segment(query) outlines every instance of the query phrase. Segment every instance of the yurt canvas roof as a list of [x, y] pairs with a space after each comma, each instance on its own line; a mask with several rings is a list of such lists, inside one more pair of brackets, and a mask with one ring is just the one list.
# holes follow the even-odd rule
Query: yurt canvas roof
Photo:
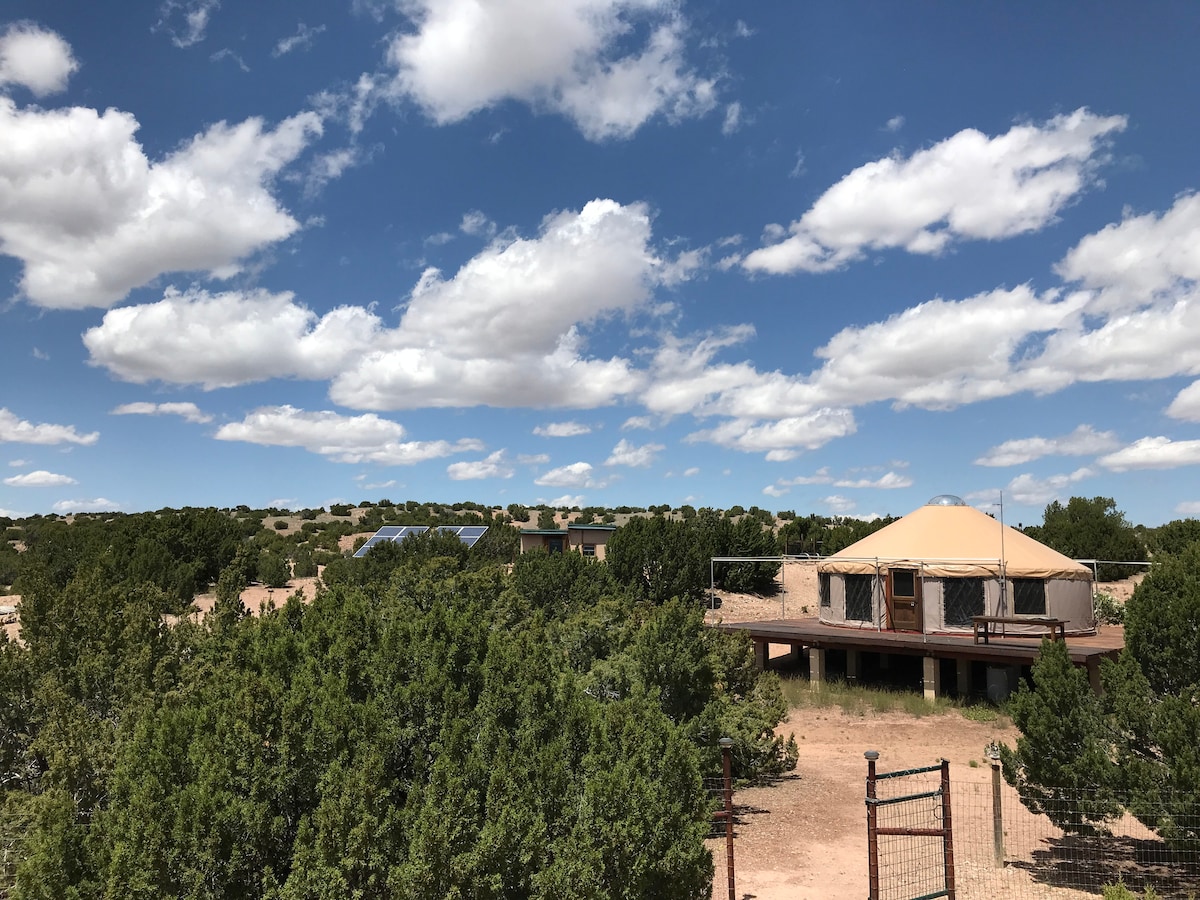
[[821, 561], [818, 571], [853, 574], [872, 574], [879, 568], [909, 563], [936, 577], [998, 577], [1002, 555], [1007, 578], [1090, 580], [1091, 570], [1019, 531], [1007, 526], [951, 495], [942, 495], [904, 517]]

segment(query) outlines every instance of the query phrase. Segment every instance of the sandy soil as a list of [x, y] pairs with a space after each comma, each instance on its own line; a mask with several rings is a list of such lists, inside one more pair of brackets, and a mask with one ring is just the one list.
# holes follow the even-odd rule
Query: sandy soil
[[[868, 894], [864, 750], [880, 751], [879, 772], [935, 765], [944, 757], [950, 760], [952, 784], [990, 785], [990, 769], [984, 762], [984, 748], [992, 741], [1014, 742], [1018, 734], [1006, 720], [990, 723], [970, 722], [956, 712], [920, 718], [898, 713], [858, 716], [835, 709], [796, 709], [781, 730], [795, 736], [800, 753], [796, 771], [771, 785], [744, 789], [734, 793], [738, 823], [734, 851], [738, 897], [765, 900], [824, 898], [831, 900], [860, 900]], [[973, 830], [990, 840], [990, 809], [977, 803], [956, 810], [955, 833]]]

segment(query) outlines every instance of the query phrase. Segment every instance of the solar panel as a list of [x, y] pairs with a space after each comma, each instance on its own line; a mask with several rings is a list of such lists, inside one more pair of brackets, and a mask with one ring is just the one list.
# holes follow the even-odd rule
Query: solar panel
[[[368, 539], [354, 555], [355, 558], [361, 558], [375, 545], [381, 541], [388, 540], [401, 543], [409, 534], [421, 534], [429, 530], [430, 526], [419, 525], [415, 526], [383, 526], [374, 535]], [[438, 526], [439, 531], [456, 535], [466, 546], [471, 547], [486, 533], [488, 526], [474, 525], [467, 526]]]

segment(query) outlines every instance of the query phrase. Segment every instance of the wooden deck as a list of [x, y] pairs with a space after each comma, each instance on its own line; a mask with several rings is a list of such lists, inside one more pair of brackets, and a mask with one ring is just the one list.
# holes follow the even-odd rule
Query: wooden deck
[[[925, 657], [925, 694], [932, 697], [940, 694], [939, 659], [957, 660], [960, 680], [964, 678], [970, 663], [979, 662], [994, 666], [1029, 666], [1035, 661], [1041, 645], [1041, 636], [1000, 636], [988, 644], [975, 644], [970, 631], [963, 634], [927, 634], [827, 625], [814, 618], [719, 623], [714, 627], [727, 632], [748, 632], [755, 645], [756, 659], [765, 667], [770, 659], [769, 646], [773, 644], [790, 646], [793, 657], [798, 657], [803, 649], [809, 649], [811, 674], [816, 688], [823, 679], [826, 650], [847, 652], [849, 675], [857, 667], [858, 653], [897, 654]], [[1123, 628], [1105, 625], [1096, 635], [1066, 636], [1067, 653], [1075, 664], [1086, 668], [1093, 687], [1099, 690], [1099, 661], [1105, 658], [1115, 659], [1124, 645]]]

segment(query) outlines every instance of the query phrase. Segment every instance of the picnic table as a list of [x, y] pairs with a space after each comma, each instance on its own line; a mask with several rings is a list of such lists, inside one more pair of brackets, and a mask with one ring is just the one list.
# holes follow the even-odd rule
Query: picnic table
[[[1046, 616], [992, 616], [982, 615], [972, 617], [974, 636], [974, 643], [979, 643], [982, 634], [984, 644], [989, 643], [989, 636], [1005, 636], [1003, 625], [1031, 625], [1043, 627], [1048, 630], [1048, 636], [1054, 640], [1065, 640], [1065, 627], [1066, 621], [1058, 618]], [[1000, 631], [995, 630], [995, 626], [1000, 626]]]

